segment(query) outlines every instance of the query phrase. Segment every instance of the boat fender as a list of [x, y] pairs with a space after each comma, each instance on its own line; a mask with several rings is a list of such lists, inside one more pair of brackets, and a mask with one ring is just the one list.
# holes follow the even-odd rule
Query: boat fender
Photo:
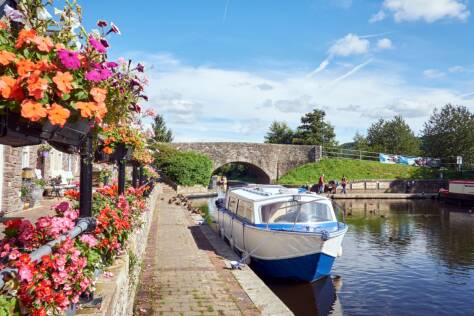
[[337, 252], [337, 257], [341, 257], [343, 252], [342, 247], [343, 246], [339, 247], [338, 251]]
[[324, 242], [325, 241], [329, 239], [329, 235], [328, 231], [324, 230], [322, 230], [321, 233], [321, 238]]

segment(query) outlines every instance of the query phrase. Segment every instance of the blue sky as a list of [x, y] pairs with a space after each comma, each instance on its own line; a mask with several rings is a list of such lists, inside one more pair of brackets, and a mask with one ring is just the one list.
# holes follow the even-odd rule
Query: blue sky
[[85, 25], [92, 29], [99, 18], [115, 22], [124, 34], [112, 39], [111, 58], [129, 57], [146, 62], [150, 83], [147, 90], [150, 100], [147, 104], [163, 114], [175, 134], [175, 141], [240, 141], [261, 142], [272, 120], [284, 120], [292, 127], [296, 127], [301, 116], [314, 108], [325, 108], [329, 121], [335, 126], [337, 138], [340, 142], [350, 141], [356, 131], [362, 132], [377, 119], [402, 115], [417, 133], [435, 106], [439, 107], [448, 102], [465, 105], [474, 110], [473, 50], [474, 46], [472, 6], [468, 1], [458, 0], [293, 0], [223, 0], [191, 1], [137, 0], [133, 2], [120, 0], [82, 1]]

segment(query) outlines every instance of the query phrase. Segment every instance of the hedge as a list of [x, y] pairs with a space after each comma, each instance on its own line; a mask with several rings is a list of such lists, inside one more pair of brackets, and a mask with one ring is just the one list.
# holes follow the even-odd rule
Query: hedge
[[180, 151], [165, 145], [160, 145], [157, 149], [159, 151], [156, 158], [156, 166], [167, 176], [179, 185], [190, 186], [199, 184], [207, 187], [209, 183], [212, 172], [212, 162], [209, 157], [195, 152], [187, 151]]

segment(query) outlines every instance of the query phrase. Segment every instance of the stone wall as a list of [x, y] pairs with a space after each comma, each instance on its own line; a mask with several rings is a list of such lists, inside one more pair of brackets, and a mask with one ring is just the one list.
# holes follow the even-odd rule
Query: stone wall
[[448, 187], [448, 180], [412, 180], [408, 181], [404, 180], [362, 180], [358, 181], [349, 181], [348, 188], [347, 186], [348, 191], [370, 191], [384, 193], [437, 193], [439, 189]]
[[21, 160], [22, 148], [15, 148], [4, 145], [4, 150], [3, 182], [2, 203], [2, 212], [8, 213], [22, 210], [23, 204], [20, 199], [20, 195], [22, 182], [21, 175], [22, 170], [21, 165]]
[[133, 315], [133, 304], [142, 264], [144, 253], [146, 248], [148, 235], [156, 206], [158, 198], [162, 193], [162, 186], [157, 184], [147, 201], [147, 208], [150, 210], [142, 214], [143, 227], [133, 232], [128, 242], [127, 252], [118, 258], [113, 266], [107, 268], [107, 272], [112, 272], [112, 277], [108, 278], [101, 276], [96, 283], [96, 287], [95, 298], [101, 298], [102, 302], [98, 308], [85, 308], [76, 312], [76, 315], [113, 316], [124, 316]]
[[228, 163], [235, 162], [247, 163], [255, 166], [262, 170], [268, 177], [272, 181], [276, 180], [282, 176], [291, 169], [304, 164], [317, 161], [321, 158], [321, 146], [305, 145], [264, 144], [260, 143], [237, 143], [214, 142], [210, 143], [171, 143], [170, 145], [180, 150], [186, 150], [195, 151], [209, 156], [213, 162], [213, 168], [216, 169]]

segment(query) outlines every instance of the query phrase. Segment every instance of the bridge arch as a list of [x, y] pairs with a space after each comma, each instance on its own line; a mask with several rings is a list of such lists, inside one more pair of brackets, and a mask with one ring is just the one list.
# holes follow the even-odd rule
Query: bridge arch
[[250, 162], [240, 161], [233, 161], [227, 162], [219, 164], [214, 166], [213, 174], [226, 175], [229, 179], [229, 174], [224, 174], [226, 173], [225, 166], [243, 166], [246, 170], [244, 171], [247, 176], [247, 179], [251, 182], [262, 184], [270, 184], [272, 181], [271, 177], [269, 173], [258, 166]]

